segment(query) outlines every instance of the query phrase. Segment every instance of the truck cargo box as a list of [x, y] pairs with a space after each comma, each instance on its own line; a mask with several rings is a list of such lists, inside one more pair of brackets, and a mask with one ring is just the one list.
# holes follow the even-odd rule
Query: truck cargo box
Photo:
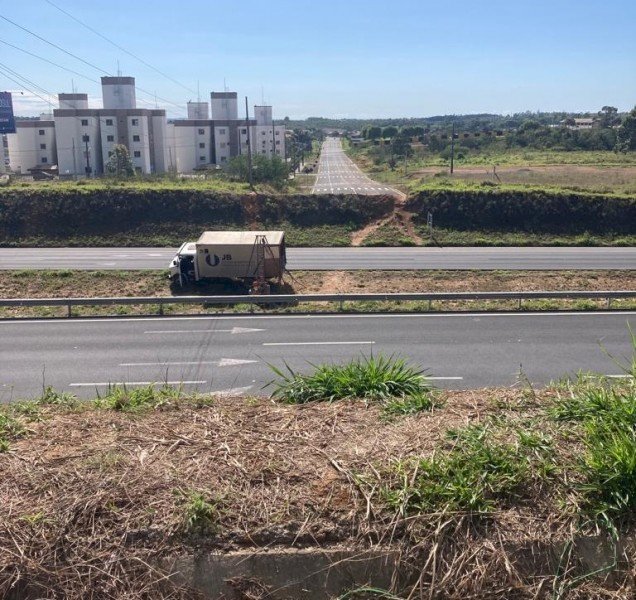
[[286, 263], [284, 232], [280, 231], [208, 231], [203, 233], [196, 243], [195, 270], [197, 280], [215, 278], [239, 279], [250, 280], [261, 276], [267, 279], [281, 278], [284, 272]]

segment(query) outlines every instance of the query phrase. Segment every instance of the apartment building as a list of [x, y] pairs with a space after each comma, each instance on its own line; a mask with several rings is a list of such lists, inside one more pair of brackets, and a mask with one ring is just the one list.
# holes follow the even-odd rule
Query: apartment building
[[165, 110], [141, 109], [136, 107], [135, 81], [134, 77], [101, 77], [103, 109], [89, 109], [87, 94], [60, 94], [58, 98], [61, 107], [53, 112], [58, 142], [58, 165], [60, 175], [100, 175], [106, 172], [108, 162], [116, 145], [121, 144], [128, 148], [135, 171], [141, 174], [160, 173], [167, 171], [166, 143], [167, 139]]
[[58, 165], [60, 176], [98, 176], [107, 172], [107, 165], [116, 144], [127, 146], [136, 173], [145, 174], [173, 171], [188, 173], [204, 168], [225, 168], [233, 157], [246, 154], [250, 147], [252, 154], [285, 157], [285, 126], [274, 126], [271, 106], [254, 106], [254, 118], [240, 119], [237, 92], [211, 92], [210, 102], [187, 102], [187, 118], [166, 121], [166, 111], [158, 109], [142, 109], [137, 107], [134, 77], [101, 77], [103, 108], [90, 108], [87, 93], [60, 93], [58, 97], [59, 107], [46, 119], [19, 121], [17, 134], [7, 135], [10, 169], [25, 173], [30, 169], [45, 164]]
[[16, 119], [16, 133], [6, 135], [9, 166], [13, 172], [27, 174], [31, 170], [54, 166], [57, 162], [57, 149], [55, 123], [49, 116], [45, 114], [36, 119]]

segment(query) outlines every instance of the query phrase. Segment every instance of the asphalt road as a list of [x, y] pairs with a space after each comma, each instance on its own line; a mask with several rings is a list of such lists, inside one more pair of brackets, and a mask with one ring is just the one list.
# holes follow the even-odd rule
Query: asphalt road
[[406, 315], [292, 316], [168, 318], [0, 322], [0, 403], [36, 396], [45, 384], [86, 397], [105, 391], [110, 383], [125, 383], [130, 386], [166, 381], [204, 392], [217, 391], [258, 394], [273, 377], [267, 363], [282, 366], [285, 360], [294, 369], [308, 369], [308, 363], [338, 362], [368, 353], [404, 356], [425, 368], [440, 387], [465, 388], [515, 384], [520, 367], [533, 383], [540, 384], [580, 370], [591, 370], [609, 375], [620, 375], [620, 370], [604, 352], [601, 346], [616, 356], [632, 356], [627, 323], [636, 328], [636, 312], [629, 313]]
[[347, 157], [342, 148], [340, 138], [326, 138], [322, 146], [317, 177], [311, 193], [318, 194], [346, 194], [369, 195], [390, 195], [403, 196], [400, 192], [384, 184], [375, 182], [362, 172], [352, 160]]
[[[501, 269], [521, 270], [526, 269], [548, 270], [607, 269], [636, 269], [636, 248], [516, 248], [453, 247], [445, 248], [288, 248], [288, 268], [292, 270], [365, 270], [456, 269], [463, 270], [484, 269], [488, 270]], [[100, 270], [166, 269], [177, 250], [173, 248], [1, 248], [0, 253], [0, 270], [15, 269], [63, 269]]]

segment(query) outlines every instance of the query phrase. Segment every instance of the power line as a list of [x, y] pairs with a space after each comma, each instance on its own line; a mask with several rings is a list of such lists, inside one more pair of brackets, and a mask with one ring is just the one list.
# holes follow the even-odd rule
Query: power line
[[[3, 15], [0, 15], [0, 19], [4, 20], [42, 41], [68, 55], [78, 60], [96, 70], [109, 76], [113, 76], [109, 72], [87, 61], [68, 51], [56, 44], [48, 40], [28, 29], [20, 25]], [[181, 111], [185, 111], [185, 108], [181, 105], [159, 96], [140, 87], [135, 84], [135, 89], [154, 98], [160, 99], [163, 102], [178, 107]]]
[[100, 82], [79, 72], [76, 71], [61, 65], [43, 57], [7, 42], [4, 40], [0, 39], [0, 43], [4, 44], [19, 51], [43, 61], [47, 63], [74, 74], [94, 83], [100, 84]]
[[155, 67], [143, 59], [124, 48], [95, 29], [74, 16], [70, 13], [49, 0], [44, 0], [50, 5], [98, 36], [126, 54], [134, 58], [149, 68], [153, 70], [169, 80], [190, 92], [195, 93], [195, 91]]
[[0, 15], [0, 18], [8, 22], [33, 36], [51, 46], [70, 56], [96, 70], [107, 75], [110, 75], [107, 71], [93, 64], [70, 52], [61, 47], [54, 43], [47, 40], [39, 35], [28, 29], [20, 25], [8, 18], [3, 15]]

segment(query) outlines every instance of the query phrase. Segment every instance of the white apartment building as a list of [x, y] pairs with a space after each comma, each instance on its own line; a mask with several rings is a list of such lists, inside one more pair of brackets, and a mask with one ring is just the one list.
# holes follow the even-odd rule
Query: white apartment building
[[166, 119], [164, 110], [140, 109], [136, 107], [135, 82], [134, 77], [102, 77], [103, 109], [89, 109], [86, 94], [59, 94], [60, 108], [54, 111], [55, 128], [57, 132], [59, 150], [58, 161], [60, 175], [99, 175], [106, 172], [106, 166], [112, 154], [115, 145], [121, 144], [127, 147], [136, 172], [144, 174], [164, 172], [168, 169]]
[[58, 94], [59, 108], [53, 111], [53, 118], [42, 118], [38, 120], [17, 120], [17, 134], [7, 135], [10, 167], [13, 171], [25, 173], [31, 168], [57, 164], [60, 176], [94, 176], [104, 174], [115, 147], [118, 143], [127, 147], [135, 170], [140, 174], [161, 173], [173, 170], [184, 174], [212, 166], [225, 167], [233, 157], [247, 153], [250, 146], [253, 155], [278, 156], [285, 159], [285, 126], [273, 126], [272, 106], [254, 106], [254, 119], [239, 119], [237, 92], [211, 92], [210, 102], [187, 102], [187, 118], [167, 122], [165, 110], [137, 109], [134, 77], [101, 77], [103, 108], [89, 108], [87, 93]]
[[57, 162], [57, 149], [55, 124], [53, 120], [40, 118], [36, 119], [16, 119], [16, 133], [6, 135], [10, 169], [17, 173], [28, 174], [30, 169], [36, 169], [44, 167], [54, 166]]

